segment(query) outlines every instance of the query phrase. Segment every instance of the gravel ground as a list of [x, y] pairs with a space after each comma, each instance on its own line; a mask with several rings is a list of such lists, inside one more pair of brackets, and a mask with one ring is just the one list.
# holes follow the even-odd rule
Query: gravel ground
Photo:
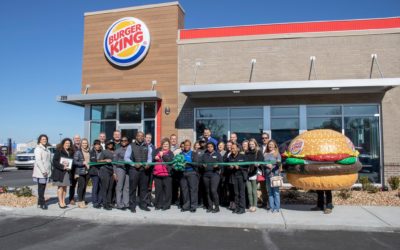
[[[357, 191], [353, 190], [348, 193], [350, 197], [346, 199], [341, 197], [340, 191], [333, 191], [333, 203], [336, 205], [345, 205], [380, 206], [400, 206], [400, 198], [398, 190], [386, 191], [384, 192], [380, 191], [376, 193], [369, 193], [365, 191]], [[310, 192], [298, 190], [281, 190], [281, 204], [316, 204], [317, 200], [317, 194], [314, 192]]]
[[0, 194], [0, 206], [16, 207], [20, 208], [33, 206], [37, 204], [37, 197], [33, 196], [29, 197], [18, 197], [14, 194], [10, 193], [3, 193], [5, 194]]

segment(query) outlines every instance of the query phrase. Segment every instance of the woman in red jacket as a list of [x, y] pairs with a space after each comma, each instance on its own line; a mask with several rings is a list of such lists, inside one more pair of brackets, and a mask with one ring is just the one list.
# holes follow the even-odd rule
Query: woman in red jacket
[[171, 176], [172, 164], [162, 164], [162, 162], [172, 162], [174, 155], [170, 148], [170, 142], [168, 138], [164, 138], [161, 142], [161, 147], [157, 149], [154, 153], [154, 161], [160, 163], [155, 165], [153, 171], [154, 180], [155, 184], [155, 202], [154, 200], [156, 210], [163, 209], [161, 210], [166, 210], [170, 209], [172, 197], [172, 180]]

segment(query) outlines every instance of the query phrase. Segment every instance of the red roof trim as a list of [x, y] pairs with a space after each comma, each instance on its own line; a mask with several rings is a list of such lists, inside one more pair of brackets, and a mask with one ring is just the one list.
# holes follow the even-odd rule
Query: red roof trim
[[259, 35], [278, 34], [297, 33], [320, 32], [342, 31], [357, 30], [382, 29], [395, 28], [400, 28], [400, 18], [384, 18], [382, 19], [350, 20], [338, 21], [329, 21], [315, 22], [297, 23], [275, 24], [258, 25], [211, 28], [186, 30], [180, 30], [180, 40], [188, 39], [209, 38], [227, 37], [238, 36]]

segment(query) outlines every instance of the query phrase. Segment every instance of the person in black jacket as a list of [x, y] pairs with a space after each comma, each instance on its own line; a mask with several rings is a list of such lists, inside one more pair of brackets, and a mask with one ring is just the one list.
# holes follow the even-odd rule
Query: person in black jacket
[[[129, 206], [129, 181], [128, 168], [127, 164], [121, 164], [113, 164], [114, 168], [114, 178], [116, 181], [116, 189], [115, 187], [116, 201], [117, 209], [126, 210]], [[127, 137], [123, 136], [121, 140], [120, 146], [115, 152], [113, 162], [119, 162], [124, 161], [124, 158], [129, 141]]]
[[237, 143], [233, 143], [232, 146], [231, 153], [227, 159], [227, 162], [231, 163], [230, 168], [232, 172], [230, 178], [232, 183], [234, 187], [235, 201], [236, 208], [233, 213], [241, 214], [245, 213], [246, 204], [245, 191], [246, 183], [248, 176], [248, 171], [246, 166], [235, 165], [235, 163], [243, 162], [247, 161], [245, 155], [240, 153], [239, 145]]
[[183, 212], [187, 211], [196, 212], [197, 205], [198, 201], [198, 196], [199, 176], [197, 172], [197, 166], [194, 164], [192, 164], [193, 160], [193, 156], [194, 152], [191, 149], [191, 140], [184, 140], [184, 147], [181, 153], [184, 157], [186, 162], [186, 165], [180, 180], [181, 194], [183, 199], [183, 203], [181, 211]]
[[[222, 169], [223, 181], [224, 181], [223, 186], [223, 192], [224, 196], [223, 197], [224, 204], [228, 205], [228, 209], [233, 211], [236, 209], [234, 192], [234, 188], [232, 183], [231, 182], [231, 177], [232, 171], [228, 166], [224, 166]], [[231, 153], [231, 150], [233, 142], [229, 140], [226, 144], [226, 151], [223, 158], [223, 161], [226, 162]]]
[[220, 179], [220, 167], [212, 163], [218, 163], [222, 162], [222, 158], [220, 154], [215, 150], [215, 144], [212, 142], [208, 142], [206, 145], [206, 150], [203, 155], [202, 160], [204, 171], [203, 179], [204, 185], [206, 190], [208, 207], [207, 208], [207, 212], [211, 212], [215, 213], [219, 212], [219, 204], [218, 187]]
[[[202, 160], [203, 155], [205, 151], [205, 146], [200, 146], [200, 142], [196, 142], [194, 145], [193, 149], [192, 158], [192, 162], [197, 162], [196, 166], [197, 172], [199, 176], [198, 197], [198, 207], [200, 207], [204, 205], [204, 207], [207, 207], [207, 196], [205, 190], [204, 181], [203, 183], [204, 168], [199, 164]], [[202, 144], [205, 144], [205, 141], [203, 139]], [[196, 144], [198, 144], [198, 147], [196, 147]]]
[[[101, 208], [102, 201], [101, 192], [100, 194], [101, 186], [99, 174], [99, 173], [101, 165], [92, 165], [94, 166], [90, 166], [89, 171], [88, 173], [92, 181], [92, 203], [94, 208]], [[93, 143], [93, 148], [90, 152], [90, 162], [96, 163], [98, 161], [103, 148], [102, 148], [100, 140], [95, 139]]]
[[[255, 212], [256, 211], [258, 195], [257, 197], [257, 178], [258, 172], [260, 168], [259, 164], [252, 164], [248, 166], [249, 168], [248, 179], [246, 183], [247, 187], [248, 198], [250, 207], [249, 211], [251, 212]], [[252, 137], [249, 141], [249, 149], [246, 153], [246, 160], [249, 161], [256, 161], [260, 162], [264, 161], [264, 159], [263, 154], [258, 145], [257, 141], [253, 138]]]
[[103, 208], [106, 210], [111, 210], [112, 208], [112, 189], [114, 181], [113, 175], [114, 175], [113, 165], [111, 163], [113, 159], [114, 155], [114, 141], [110, 140], [106, 142], [106, 149], [101, 152], [99, 157], [98, 162], [104, 162], [105, 164], [100, 167], [99, 176], [100, 176], [101, 186], [101, 192]]
[[[75, 171], [77, 167], [75, 164], [76, 163], [73, 163], [72, 168], [70, 172], [70, 178], [69, 197], [68, 196], [69, 203], [70, 205], [74, 205], [76, 204], [75, 199], [75, 191], [77, 184], [77, 179], [79, 178], [75, 178]], [[75, 135], [73, 138], [73, 146], [74, 153], [77, 151], [79, 151], [81, 146], [81, 139], [80, 135]]]
[[[149, 171], [149, 179], [147, 191], [145, 199], [145, 201], [148, 207], [153, 207], [152, 200], [152, 194], [153, 182], [154, 178], [152, 172], [152, 167], [151, 165], [148, 171]], [[145, 138], [145, 142], [147, 146], [148, 150], [148, 154], [147, 161], [148, 163], [152, 163], [153, 161], [153, 156], [156, 149], [154, 145], [152, 143], [152, 134], [150, 133], [146, 133]]]
[[58, 203], [59, 207], [63, 209], [67, 208], [65, 203], [66, 193], [67, 186], [71, 186], [70, 179], [70, 172], [72, 168], [73, 157], [74, 155], [74, 151], [72, 147], [72, 141], [68, 138], [64, 138], [61, 142], [57, 147], [56, 151], [53, 157], [53, 161], [52, 180], [54, 181], [54, 185], [58, 186], [57, 194], [58, 196]]
[[124, 156], [124, 160], [128, 162], [139, 162], [141, 163], [131, 164], [128, 169], [129, 175], [129, 198], [130, 196], [129, 208], [132, 213], [136, 213], [136, 204], [137, 206], [136, 195], [137, 189], [139, 189], [139, 209], [146, 211], [150, 211], [146, 202], [146, 196], [147, 192], [150, 173], [150, 166], [146, 164], [148, 160], [148, 149], [147, 145], [144, 141], [144, 133], [140, 131], [137, 132], [135, 141], [129, 145]]
[[80, 148], [75, 151], [73, 164], [75, 165], [75, 179], [77, 179], [78, 191], [78, 207], [81, 208], [86, 208], [85, 199], [86, 188], [88, 179], [89, 178], [88, 173], [90, 158], [90, 153], [89, 149], [90, 149], [88, 141], [85, 137], [81, 140], [81, 144]]

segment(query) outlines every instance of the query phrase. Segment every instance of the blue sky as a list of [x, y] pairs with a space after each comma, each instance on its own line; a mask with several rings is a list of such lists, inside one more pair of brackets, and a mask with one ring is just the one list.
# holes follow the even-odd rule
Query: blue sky
[[[52, 143], [58, 142], [60, 133], [67, 137], [83, 133], [83, 108], [57, 103], [55, 100], [57, 95], [80, 93], [83, 37], [83, 13], [93, 11], [165, 2], [161, 0], [123, 0], [119, 1], [103, 0], [60, 0], [56, 1], [52, 0], [5, 0], [0, 3], [1, 52], [0, 69], [0, 144], [11, 138], [17, 142], [23, 142], [34, 139], [41, 133], [48, 134]], [[251, 0], [243, 1], [221, 0], [184, 0], [180, 1], [186, 13], [185, 28], [198, 28], [254, 24], [368, 18], [400, 16], [400, 0], [337, 0], [333, 1], [309, 0]]]

